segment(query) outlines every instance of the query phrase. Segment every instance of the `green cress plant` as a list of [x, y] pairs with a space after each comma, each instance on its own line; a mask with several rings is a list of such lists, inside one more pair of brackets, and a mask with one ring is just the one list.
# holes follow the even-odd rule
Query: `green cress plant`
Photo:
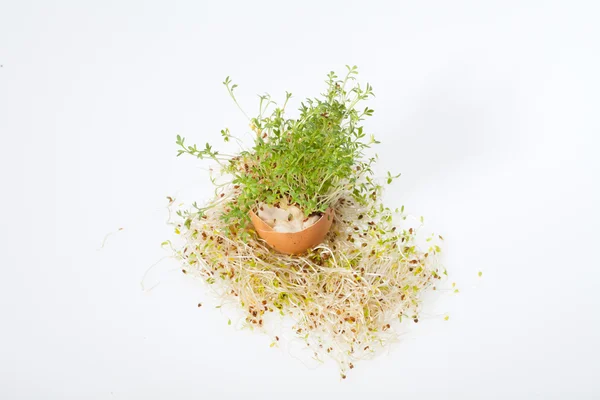
[[[337, 201], [345, 189], [351, 188], [354, 199], [363, 205], [375, 192], [376, 186], [371, 177], [373, 173], [371, 167], [376, 158], [363, 159], [365, 149], [377, 142], [373, 136], [365, 143], [365, 134], [361, 122], [375, 111], [366, 107], [359, 111], [357, 107], [363, 101], [374, 95], [369, 83], [363, 88], [356, 82], [357, 66], [347, 66], [347, 74], [341, 79], [333, 72], [328, 73], [326, 91], [319, 98], [307, 99], [301, 103], [300, 114], [297, 119], [287, 118], [285, 114], [287, 104], [292, 95], [286, 92], [285, 101], [281, 107], [274, 102], [268, 94], [260, 96], [259, 113], [255, 118], [249, 118], [251, 129], [256, 133], [252, 150], [245, 150], [235, 157], [224, 157], [207, 143], [203, 149], [193, 145], [186, 145], [185, 138], [177, 135], [178, 155], [187, 154], [203, 159], [208, 158], [217, 161], [223, 168], [222, 172], [232, 177], [230, 183], [241, 188], [236, 200], [222, 217], [226, 223], [244, 228], [249, 221], [248, 212], [259, 203], [277, 207], [282, 200], [303, 210], [306, 216], [323, 212]], [[237, 86], [227, 77], [223, 83], [237, 106], [247, 115], [239, 105], [234, 93]], [[226, 142], [233, 138], [239, 141], [227, 128], [220, 132]], [[213, 205], [203, 208], [197, 208], [200, 215]], [[387, 183], [397, 177], [388, 173]]]

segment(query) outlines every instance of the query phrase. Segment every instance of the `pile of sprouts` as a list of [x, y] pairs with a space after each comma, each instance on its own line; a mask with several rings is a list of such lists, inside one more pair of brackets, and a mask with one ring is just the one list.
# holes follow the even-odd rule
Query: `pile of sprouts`
[[[207, 206], [176, 210], [179, 218], [174, 224], [180, 242], [172, 248], [181, 263], [183, 272], [201, 277], [223, 300], [239, 305], [244, 313], [243, 326], [261, 330], [275, 338], [272, 346], [280, 339], [267, 329], [273, 319], [290, 318], [294, 323], [291, 333], [301, 339], [319, 362], [329, 357], [338, 363], [342, 379], [358, 360], [370, 356], [398, 337], [402, 320], [418, 322], [422, 294], [427, 289], [435, 289], [446, 273], [439, 261], [441, 236], [430, 235], [418, 246], [417, 231], [422, 222], [411, 226], [403, 207], [394, 210], [381, 203], [382, 185], [374, 178], [371, 166], [376, 158], [362, 161], [362, 151], [377, 141], [363, 142], [364, 132], [357, 124], [374, 110], [356, 111], [355, 104], [373, 94], [369, 85], [364, 91], [357, 85], [347, 90], [346, 83], [355, 80], [356, 67], [348, 67], [348, 75], [339, 81], [333, 72], [328, 75], [328, 90], [321, 99], [310, 100], [301, 106], [299, 119], [283, 119], [283, 108], [276, 108], [269, 117], [263, 117], [265, 109], [262, 102], [273, 103], [268, 96], [261, 96], [260, 116], [251, 120], [251, 128], [256, 134], [256, 146], [226, 159], [208, 145], [203, 149], [184, 145], [184, 139], [178, 136], [179, 154], [188, 153], [200, 158], [208, 157], [218, 162], [215, 197]], [[331, 229], [321, 244], [301, 255], [287, 255], [276, 252], [260, 239], [247, 219], [248, 211], [260, 202], [275, 204], [283, 199], [297, 205], [309, 215], [333, 208], [335, 216]], [[232, 82], [227, 78], [225, 84], [234, 100]], [[306, 151], [320, 152], [321, 159], [314, 158]], [[221, 132], [227, 141], [231, 136], [227, 129]], [[389, 183], [397, 177], [389, 173], [385, 179]]]

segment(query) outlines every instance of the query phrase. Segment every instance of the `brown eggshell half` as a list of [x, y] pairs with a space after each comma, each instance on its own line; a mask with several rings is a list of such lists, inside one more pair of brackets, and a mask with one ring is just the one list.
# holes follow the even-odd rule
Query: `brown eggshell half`
[[269, 244], [270, 247], [282, 253], [293, 255], [301, 254], [307, 250], [316, 246], [323, 241], [332, 224], [334, 216], [334, 212], [332, 208], [328, 208], [318, 221], [309, 227], [300, 231], [291, 233], [276, 231], [261, 219], [252, 211], [250, 211], [251, 220], [258, 235]]

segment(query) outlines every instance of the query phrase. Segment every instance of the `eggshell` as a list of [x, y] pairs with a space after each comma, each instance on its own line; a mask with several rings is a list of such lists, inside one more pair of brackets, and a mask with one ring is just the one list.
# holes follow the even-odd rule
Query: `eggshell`
[[251, 220], [259, 237], [266, 241], [269, 246], [278, 251], [285, 254], [296, 255], [316, 246], [322, 242], [329, 230], [332, 224], [334, 216], [334, 212], [332, 208], [328, 208], [317, 222], [307, 228], [300, 231], [291, 233], [287, 232], [277, 232], [270, 226], [261, 219], [252, 211], [250, 211]]

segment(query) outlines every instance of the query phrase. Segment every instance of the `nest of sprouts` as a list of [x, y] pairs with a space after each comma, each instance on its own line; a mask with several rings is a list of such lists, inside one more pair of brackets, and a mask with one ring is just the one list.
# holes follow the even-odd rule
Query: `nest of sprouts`
[[418, 322], [421, 296], [424, 291], [435, 286], [447, 273], [439, 261], [438, 237], [431, 236], [426, 239], [427, 249], [417, 246], [417, 229], [405, 226], [408, 222], [403, 208], [394, 210], [384, 207], [379, 200], [381, 193], [374, 193], [369, 202], [362, 204], [356, 202], [350, 192], [342, 192], [334, 205], [335, 215], [333, 224], [323, 243], [302, 255], [292, 256], [279, 253], [273, 250], [248, 226], [241, 232], [223, 221], [222, 215], [227, 212], [239, 194], [239, 189], [232, 185], [220, 187], [215, 205], [202, 214], [184, 210], [177, 213], [184, 218], [176, 226], [175, 231], [182, 239], [182, 244], [175, 251], [183, 266], [183, 272], [197, 275], [215, 288], [215, 292], [226, 300], [238, 304], [245, 316], [244, 326], [270, 333], [265, 322], [272, 317], [291, 317], [295, 322], [291, 332], [305, 342], [319, 362], [328, 356], [337, 361], [343, 379], [357, 360], [370, 356], [398, 337], [402, 320], [407, 319]]
[[[357, 66], [347, 66], [346, 75], [340, 78], [332, 71], [327, 76], [325, 94], [301, 102], [297, 118], [286, 118], [285, 109], [292, 95], [287, 92], [283, 106], [279, 106], [268, 94], [260, 96], [258, 116], [249, 119], [234, 95], [235, 84], [227, 77], [223, 83], [232, 99], [248, 119], [254, 140], [250, 149], [227, 129], [220, 131], [224, 141], [235, 140], [240, 147], [240, 153], [229, 155], [215, 151], [208, 142], [205, 147], [187, 144], [182, 136], [177, 136], [177, 155], [187, 154], [198, 159], [210, 159], [219, 164], [219, 175], [226, 178], [222, 184], [210, 174], [216, 188], [215, 199], [202, 208], [193, 204], [195, 210], [177, 210], [181, 218], [174, 231], [182, 237], [182, 244], [173, 250], [183, 264], [183, 272], [196, 274], [215, 288], [225, 301], [238, 304], [245, 314], [245, 326], [270, 333], [268, 322], [279, 315], [293, 320], [292, 332], [307, 345], [317, 361], [329, 356], [337, 361], [343, 378], [357, 360], [371, 355], [398, 337], [402, 318], [418, 322], [421, 296], [426, 289], [433, 288], [445, 273], [438, 260], [440, 250], [433, 235], [426, 239], [428, 249], [417, 246], [417, 230], [407, 224], [404, 209], [392, 210], [380, 203], [382, 186], [375, 181], [372, 167], [377, 157], [366, 158], [365, 151], [378, 142], [372, 133], [368, 139], [361, 123], [375, 111], [369, 108], [359, 109], [358, 104], [374, 95], [370, 83], [362, 86], [357, 81]], [[330, 230], [322, 243], [302, 254], [294, 256], [278, 253], [257, 236], [248, 214], [260, 204], [277, 208], [281, 202], [296, 207], [307, 217], [318, 215], [333, 207], [335, 217]], [[400, 176], [387, 172], [387, 185]]]

